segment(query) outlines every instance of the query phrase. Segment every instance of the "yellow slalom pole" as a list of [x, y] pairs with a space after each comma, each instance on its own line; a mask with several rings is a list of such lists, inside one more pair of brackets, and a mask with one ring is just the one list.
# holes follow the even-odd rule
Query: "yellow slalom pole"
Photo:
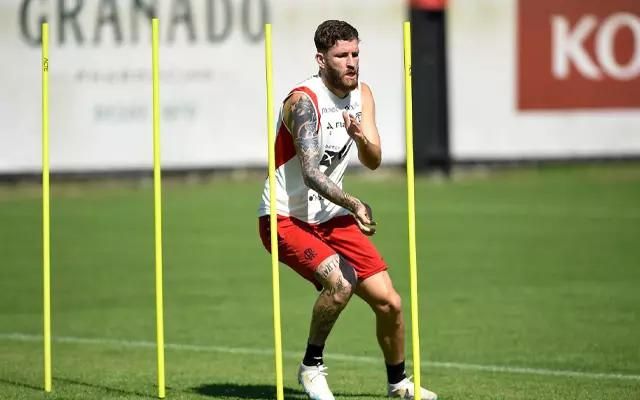
[[280, 307], [280, 292], [278, 262], [277, 229], [276, 196], [275, 169], [275, 131], [273, 109], [273, 89], [272, 66], [272, 57], [271, 24], [265, 24], [265, 45], [267, 113], [268, 143], [268, 161], [269, 177], [270, 199], [270, 229], [272, 272], [273, 303], [276, 378], [277, 400], [284, 400], [282, 349]]
[[408, 199], [408, 216], [410, 276], [412, 335], [412, 344], [414, 387], [414, 395], [415, 400], [420, 400], [421, 390], [419, 327], [418, 299], [417, 276], [416, 243], [415, 214], [414, 166], [413, 151], [412, 94], [411, 65], [411, 29], [410, 22], [404, 22], [404, 59], [405, 93], [405, 118], [406, 140], [406, 161], [407, 177]]
[[52, 388], [51, 345], [51, 306], [50, 283], [50, 193], [49, 170], [49, 123], [48, 100], [48, 73], [49, 67], [48, 44], [48, 23], [42, 23], [42, 60], [42, 195], [43, 201], [42, 205], [43, 217], [43, 281], [44, 309], [43, 314], [44, 318], [44, 388], [45, 392], [51, 392]]
[[163, 311], [163, 279], [162, 256], [162, 217], [161, 194], [161, 160], [159, 127], [160, 123], [159, 94], [158, 39], [158, 18], [152, 18], [152, 68], [153, 90], [153, 138], [154, 172], [154, 197], [155, 245], [156, 300], [157, 359], [158, 389], [158, 398], [165, 398], [165, 377], [164, 354], [164, 334]]

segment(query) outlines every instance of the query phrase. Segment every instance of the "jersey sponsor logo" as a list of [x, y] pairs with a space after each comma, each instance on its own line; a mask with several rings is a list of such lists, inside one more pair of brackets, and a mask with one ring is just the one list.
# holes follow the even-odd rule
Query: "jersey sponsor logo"
[[348, 111], [353, 110], [360, 108], [360, 103], [358, 102], [353, 102], [352, 104], [348, 104], [342, 108], [336, 106], [326, 107], [322, 107], [321, 110], [322, 113], [333, 113], [340, 112], [344, 110]]
[[338, 112], [340, 110], [336, 107], [334, 106], [332, 107], [322, 107], [321, 111], [323, 114], [326, 113], [334, 112]]
[[[336, 129], [346, 128], [344, 121], [342, 121], [338, 120], [338, 121], [331, 122], [333, 121], [328, 121], [325, 126], [325, 129], [329, 131], [333, 131], [331, 130]], [[361, 123], [362, 119], [362, 112], [356, 112], [355, 114], [355, 118], [358, 123]]]
[[311, 193], [308, 198], [308, 199], [310, 202], [315, 201], [323, 201], [325, 200], [323, 197], [316, 193]]
[[345, 128], [345, 125], [343, 121], [337, 121], [332, 123], [330, 120], [328, 123], [327, 121], [326, 129], [329, 130], [337, 129], [341, 128]]
[[334, 151], [326, 150], [325, 151], [319, 165], [330, 167], [334, 164], [340, 161], [347, 155], [350, 148], [353, 142], [351, 140], [346, 143], [342, 149], [338, 151]]

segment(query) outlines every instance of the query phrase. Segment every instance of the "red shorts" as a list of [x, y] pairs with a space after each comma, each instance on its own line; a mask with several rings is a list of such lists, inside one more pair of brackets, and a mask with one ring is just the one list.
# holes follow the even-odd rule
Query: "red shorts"
[[[338, 254], [350, 263], [354, 267], [358, 280], [363, 280], [388, 268], [370, 239], [360, 231], [354, 217], [350, 215], [336, 217], [322, 224], [309, 224], [292, 217], [278, 216], [278, 244], [279, 260], [290, 267], [299, 274], [314, 284], [319, 291], [322, 287], [313, 274], [320, 263], [330, 256]], [[270, 216], [261, 216], [259, 220], [259, 233], [264, 246], [270, 253]]]

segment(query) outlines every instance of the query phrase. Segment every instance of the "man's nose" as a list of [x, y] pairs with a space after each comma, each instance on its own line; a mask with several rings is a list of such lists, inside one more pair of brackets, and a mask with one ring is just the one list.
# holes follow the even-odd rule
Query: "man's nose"
[[349, 55], [347, 58], [347, 66], [350, 67], [355, 67], [355, 58], [353, 56]]

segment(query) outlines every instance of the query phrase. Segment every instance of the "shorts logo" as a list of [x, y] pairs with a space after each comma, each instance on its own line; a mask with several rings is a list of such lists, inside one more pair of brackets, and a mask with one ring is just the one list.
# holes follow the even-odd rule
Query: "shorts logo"
[[304, 256], [307, 261], [309, 261], [313, 260], [316, 256], [317, 255], [315, 251], [311, 248], [308, 248], [304, 250]]

